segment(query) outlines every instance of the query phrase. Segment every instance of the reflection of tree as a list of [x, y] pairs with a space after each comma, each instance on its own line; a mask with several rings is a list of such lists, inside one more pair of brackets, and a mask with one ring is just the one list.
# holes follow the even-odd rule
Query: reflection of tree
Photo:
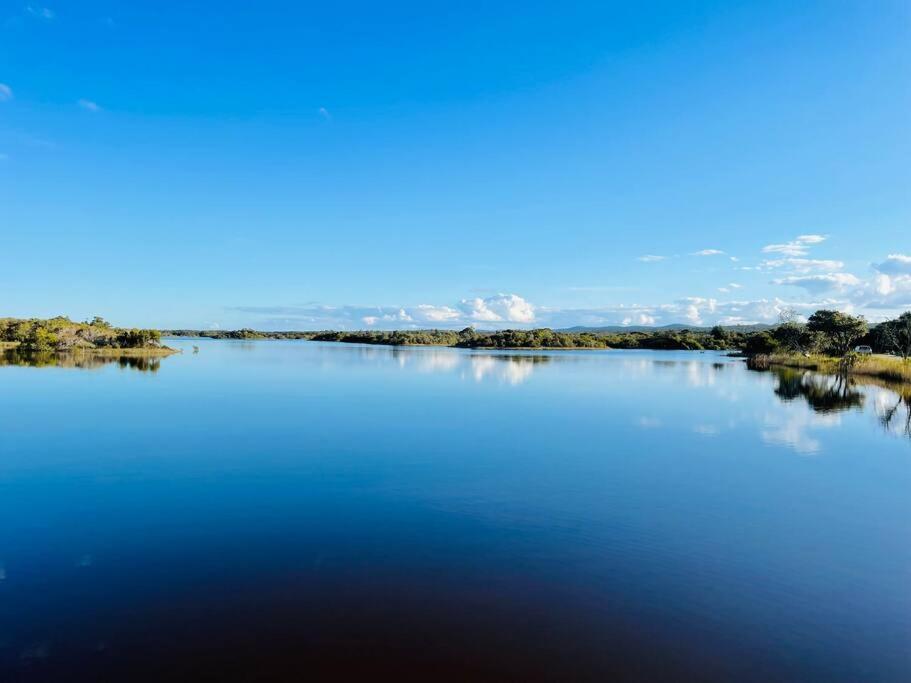
[[862, 408], [865, 396], [855, 388], [852, 379], [841, 375], [831, 376], [782, 368], [773, 370], [778, 382], [774, 392], [782, 401], [792, 401], [798, 398], [804, 398], [814, 411], [824, 413], [848, 410], [852, 408]]
[[856, 408], [862, 410], [869, 395], [878, 422], [886, 431], [911, 438], [911, 387], [907, 384], [895, 384], [872, 378], [864, 378], [863, 384], [858, 383], [859, 378], [840, 375], [830, 376], [809, 371], [786, 368], [772, 368], [772, 372], [778, 381], [773, 392], [783, 401], [788, 402], [803, 398], [816, 413], [832, 413]]
[[82, 352], [25, 352], [14, 349], [5, 351], [0, 357], [0, 366], [55, 367], [82, 369], [96, 369], [111, 364], [116, 364], [121, 368], [147, 372], [158, 372], [162, 358], [153, 356], [131, 355], [104, 355]]
[[883, 428], [890, 432], [899, 433], [911, 438], [911, 391], [903, 396], [898, 396], [894, 404], [888, 405], [883, 410], [879, 411], [878, 418]]

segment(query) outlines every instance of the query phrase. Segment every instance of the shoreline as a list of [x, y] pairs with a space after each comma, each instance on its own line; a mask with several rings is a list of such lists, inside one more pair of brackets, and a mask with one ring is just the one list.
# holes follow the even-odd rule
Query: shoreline
[[[897, 357], [862, 357], [846, 372], [850, 376], [858, 376], [871, 377], [906, 384], [911, 383], [911, 359], [905, 361]], [[775, 366], [808, 370], [827, 374], [838, 374], [840, 370], [840, 359], [826, 356], [811, 356], [807, 357], [789, 354], [761, 354], [748, 359], [748, 363], [754, 363], [757, 370]]]

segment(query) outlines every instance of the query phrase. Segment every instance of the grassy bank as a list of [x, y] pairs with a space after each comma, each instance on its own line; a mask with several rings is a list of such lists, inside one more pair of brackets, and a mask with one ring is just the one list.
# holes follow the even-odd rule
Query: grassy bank
[[[777, 366], [807, 369], [827, 373], [838, 373], [841, 367], [841, 360], [834, 357], [819, 355], [804, 356], [797, 354], [774, 353], [757, 355], [749, 360], [752, 368], [763, 369], [773, 366]], [[903, 360], [899, 358], [892, 358], [860, 356], [855, 364], [848, 370], [850, 374], [873, 377], [896, 382], [911, 383], [911, 360]]]

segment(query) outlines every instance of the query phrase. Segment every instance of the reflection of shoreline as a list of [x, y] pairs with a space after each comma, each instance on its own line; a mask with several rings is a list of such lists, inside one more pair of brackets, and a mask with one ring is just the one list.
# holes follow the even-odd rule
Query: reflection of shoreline
[[124, 369], [129, 369], [145, 372], [157, 372], [165, 355], [136, 352], [116, 353], [113, 349], [102, 353], [79, 351], [57, 352], [23, 352], [13, 349], [0, 352], [0, 366], [43, 367], [55, 367], [91, 370], [114, 364]]

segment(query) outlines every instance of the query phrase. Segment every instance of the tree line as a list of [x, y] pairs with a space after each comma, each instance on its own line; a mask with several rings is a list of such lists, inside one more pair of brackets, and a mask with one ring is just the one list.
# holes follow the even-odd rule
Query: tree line
[[31, 352], [62, 351], [78, 349], [148, 349], [161, 348], [161, 332], [153, 329], [125, 328], [114, 327], [102, 318], [97, 316], [91, 320], [83, 322], [75, 322], [64, 316], [48, 319], [26, 319], [0, 318], [0, 342]]
[[721, 326], [698, 330], [686, 329], [620, 332], [561, 331], [549, 329], [483, 331], [468, 327], [458, 331], [437, 329], [381, 331], [291, 331], [263, 332], [250, 329], [232, 330], [170, 330], [162, 332], [168, 336], [196, 336], [217, 339], [292, 339], [401, 346], [406, 345], [434, 345], [464, 348], [541, 348], [554, 349], [603, 348], [669, 350], [736, 350], [749, 355], [780, 353], [821, 354], [842, 357], [858, 344], [867, 344], [879, 353], [894, 353], [905, 358], [911, 356], [911, 312], [907, 312], [895, 319], [870, 327], [863, 318], [833, 310], [819, 310], [802, 323], [794, 311], [785, 311], [776, 327], [760, 331], [727, 330]]

